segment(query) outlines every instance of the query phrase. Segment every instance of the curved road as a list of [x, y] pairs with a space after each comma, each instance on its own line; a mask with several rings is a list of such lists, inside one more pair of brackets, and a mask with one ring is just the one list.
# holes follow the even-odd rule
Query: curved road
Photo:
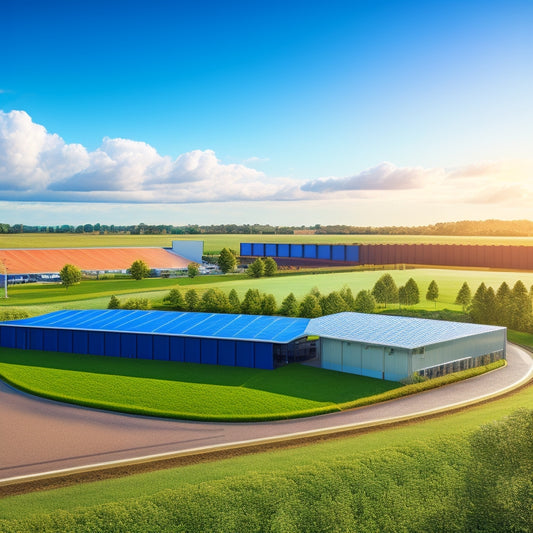
[[507, 344], [508, 365], [495, 371], [467, 380], [405, 398], [348, 411], [301, 419], [259, 423], [214, 423], [181, 421], [134, 416], [90, 409], [39, 398], [17, 391], [0, 381], [0, 485], [75, 471], [81, 469], [103, 467], [130, 461], [190, 454], [221, 448], [330, 432], [345, 429], [369, 426], [437, 412], [499, 394], [516, 387], [533, 377], [533, 360], [528, 353], [516, 346]]

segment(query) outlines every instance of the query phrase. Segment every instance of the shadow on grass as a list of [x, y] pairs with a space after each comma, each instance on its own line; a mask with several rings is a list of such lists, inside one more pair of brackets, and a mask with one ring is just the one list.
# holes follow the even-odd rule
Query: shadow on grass
[[338, 372], [297, 364], [293, 364], [273, 370], [265, 370], [248, 368], [149, 360], [131, 359], [101, 356], [14, 349], [0, 348], [0, 363], [59, 370], [90, 373], [211, 385], [240, 387], [321, 402], [341, 403], [380, 393], [402, 386], [398, 383]]

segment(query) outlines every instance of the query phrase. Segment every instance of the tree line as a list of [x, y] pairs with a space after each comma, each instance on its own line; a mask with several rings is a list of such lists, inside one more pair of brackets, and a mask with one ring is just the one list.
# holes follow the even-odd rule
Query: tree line
[[[399, 288], [390, 274], [384, 274], [376, 282], [371, 290], [360, 290], [355, 297], [350, 287], [344, 286], [341, 290], [323, 294], [316, 286], [299, 301], [291, 291], [279, 304], [274, 295], [251, 288], [246, 292], [242, 301], [234, 288], [227, 294], [219, 288], [211, 288], [200, 294], [194, 287], [185, 291], [180, 288], [174, 288], [164, 297], [163, 302], [168, 308], [179, 311], [195, 311], [200, 312], [269, 315], [311, 318], [349, 311], [365, 313], [374, 313], [393, 305], [408, 308], [420, 302], [421, 292], [417, 282], [412, 278]], [[462, 306], [467, 319], [477, 323], [502, 326], [519, 331], [533, 332], [533, 313], [532, 309], [533, 285], [528, 292], [522, 281], [518, 280], [511, 289], [505, 281], [496, 291], [482, 282], [473, 296], [468, 283], [464, 282], [457, 294], [455, 303]], [[439, 296], [438, 284], [432, 279], [427, 288], [425, 299], [436, 304]]]
[[293, 234], [300, 231], [308, 232], [313, 234], [394, 235], [503, 236], [533, 236], [533, 221], [525, 220], [504, 221], [495, 219], [480, 221], [469, 221], [444, 222], [422, 226], [387, 226], [377, 227], [371, 226], [325, 225], [317, 224], [310, 226], [284, 226], [261, 224], [177, 225], [179, 226], [165, 224], [153, 225], [142, 223], [131, 225], [84, 224], [75, 226], [70, 224], [52, 226], [42, 225], [33, 225], [0, 223], [0, 233], [106, 233], [149, 234], [153, 235], [168, 234], [178, 235], [183, 234]]

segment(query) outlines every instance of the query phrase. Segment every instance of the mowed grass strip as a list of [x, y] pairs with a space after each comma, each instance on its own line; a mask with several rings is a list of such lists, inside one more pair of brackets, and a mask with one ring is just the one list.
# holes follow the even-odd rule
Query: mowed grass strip
[[185, 419], [239, 421], [269, 420], [307, 416], [340, 410], [338, 405], [358, 399], [379, 394], [401, 386], [397, 383], [330, 371], [296, 364], [270, 371], [266, 370], [157, 361], [137, 360], [1, 348], [0, 353], [0, 377], [20, 389], [46, 397], [77, 404], [125, 412]]

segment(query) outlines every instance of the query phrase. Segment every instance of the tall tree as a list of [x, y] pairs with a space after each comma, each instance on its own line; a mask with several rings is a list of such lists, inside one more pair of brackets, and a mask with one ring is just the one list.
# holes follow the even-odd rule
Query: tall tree
[[172, 288], [169, 292], [163, 299], [163, 303], [166, 303], [174, 310], [182, 311], [187, 309], [187, 304], [180, 290], [176, 288]]
[[345, 302], [347, 306], [347, 310], [350, 311], [355, 311], [356, 304], [355, 303], [355, 298], [353, 294], [351, 289], [345, 285], [340, 291], [339, 293]]
[[280, 312], [282, 316], [294, 317], [298, 316], [298, 304], [296, 299], [292, 291], [283, 301], [281, 305]]
[[136, 280], [140, 280], [149, 276], [150, 272], [150, 268], [148, 266], [143, 260], [139, 259], [132, 263], [129, 270], [132, 277]]
[[189, 263], [187, 269], [187, 273], [189, 278], [193, 278], [199, 275], [199, 266], [197, 263], [191, 262], [193, 263]]
[[461, 287], [457, 295], [455, 300], [455, 304], [462, 305], [463, 311], [464, 313], [470, 304], [472, 300], [471, 290], [466, 280]]
[[275, 315], [277, 308], [277, 303], [275, 297], [271, 294], [263, 294], [261, 302], [261, 314], [268, 316]]
[[236, 258], [234, 254], [227, 248], [223, 248], [220, 253], [218, 260], [218, 265], [221, 271], [225, 274], [234, 270], [236, 266]]
[[299, 316], [307, 318], [314, 318], [318, 317], [322, 315], [322, 310], [318, 300], [313, 294], [308, 294], [303, 300], [300, 304], [299, 311]]
[[114, 295], [112, 295], [108, 304], [107, 308], [110, 309], [120, 309], [120, 302], [118, 298]]
[[356, 301], [356, 311], [362, 313], [373, 313], [376, 306], [376, 302], [374, 297], [370, 291], [366, 290], [362, 290], [357, 294]]
[[487, 288], [483, 281], [478, 287], [472, 299], [471, 305], [470, 314], [474, 322], [479, 323], [484, 323], [486, 318], [486, 314], [485, 305], [486, 297], [485, 299]]
[[277, 268], [277, 264], [275, 261], [272, 257], [268, 257], [264, 259], [264, 275], [270, 277], [270, 276], [274, 276], [277, 272], [278, 266]]
[[497, 302], [495, 292], [493, 288], [490, 285], [485, 292], [484, 303], [484, 321], [488, 324], [497, 324], [497, 315], [496, 306]]
[[437, 284], [435, 280], [432, 280], [429, 285], [427, 291], [426, 296], [426, 300], [435, 302], [435, 309], [436, 307], [436, 303], [439, 296], [439, 289]]
[[521, 280], [518, 280], [514, 285], [511, 294], [511, 301], [512, 313], [511, 328], [520, 331], [527, 331], [533, 324], [532, 304], [527, 289]]
[[345, 301], [337, 291], [333, 291], [326, 296], [327, 297], [322, 298], [320, 303], [323, 315], [327, 315], [339, 313], [349, 310]]
[[400, 306], [403, 305], [408, 305], [408, 298], [406, 289], [405, 285], [399, 287], [398, 292], [399, 302]]
[[512, 313], [512, 299], [511, 290], [505, 281], [501, 283], [501, 284], [496, 293], [496, 324], [507, 327], [511, 327]]
[[210, 288], [203, 293], [200, 304], [200, 308], [203, 312], [214, 313], [226, 313], [230, 311], [230, 306], [228, 298], [224, 292], [219, 289], [215, 288]]
[[258, 289], [248, 289], [243, 300], [241, 304], [241, 313], [245, 314], [254, 315], [260, 315], [262, 311], [262, 297]]
[[381, 279], [378, 279], [374, 285], [371, 292], [377, 303], [382, 304], [386, 307], [387, 304], [386, 287], [384, 283]]
[[417, 305], [420, 301], [420, 294], [419, 289], [417, 284], [413, 278], [409, 278], [405, 286], [406, 295], [407, 299], [408, 305]]
[[191, 289], [187, 290], [184, 296], [184, 299], [186, 303], [187, 309], [189, 311], [195, 311], [199, 308], [200, 298], [197, 291], [196, 290], [191, 288]]
[[64, 265], [59, 274], [62, 284], [67, 291], [71, 285], [81, 282], [82, 274], [79, 268], [74, 265], [70, 264]]
[[257, 258], [253, 263], [248, 266], [247, 273], [250, 277], [257, 278], [261, 278], [264, 274], [264, 263], [262, 259], [261, 258]]
[[240, 314], [241, 312], [241, 303], [238, 295], [235, 289], [231, 289], [231, 290], [228, 296], [228, 300], [230, 305], [230, 312], [236, 314]]

